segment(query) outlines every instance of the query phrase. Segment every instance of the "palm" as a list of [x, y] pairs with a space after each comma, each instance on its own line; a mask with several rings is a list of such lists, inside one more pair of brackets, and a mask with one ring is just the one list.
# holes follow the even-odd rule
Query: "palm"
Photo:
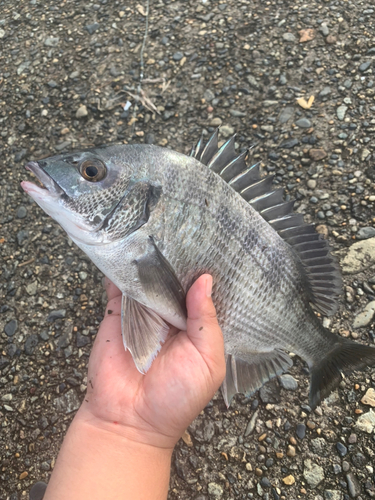
[[130, 429], [135, 439], [153, 440], [157, 436], [157, 440], [172, 446], [176, 440], [213, 395], [218, 383], [212, 380], [209, 355], [202, 355], [189, 337], [186, 332], [171, 331], [168, 338], [148, 372], [144, 375], [140, 374], [136, 368], [129, 352], [124, 351], [121, 334], [121, 296], [119, 291], [109, 301], [105, 318], [102, 323], [90, 358], [88, 380], [87, 408], [93, 415], [101, 420]]

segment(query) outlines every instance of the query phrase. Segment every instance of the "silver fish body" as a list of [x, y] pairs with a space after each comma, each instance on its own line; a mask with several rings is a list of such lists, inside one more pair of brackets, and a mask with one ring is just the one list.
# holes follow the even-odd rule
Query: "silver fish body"
[[[186, 291], [201, 274], [208, 272], [213, 276], [213, 298], [224, 337], [227, 361], [227, 373], [222, 392], [228, 405], [235, 392], [252, 393], [268, 380], [288, 369], [292, 363], [287, 353], [293, 351], [306, 361], [312, 373], [310, 403], [313, 408], [341, 381], [341, 372], [375, 363], [375, 350], [343, 339], [324, 329], [309, 303], [314, 300], [322, 312], [335, 311], [340, 283], [335, 262], [329, 255], [327, 247], [311, 229], [285, 212], [290, 206], [280, 200], [281, 192], [269, 191], [267, 179], [261, 180], [245, 165], [243, 156], [234, 156], [232, 143], [218, 150], [212, 137], [206, 147], [199, 142], [190, 157], [159, 147], [143, 145], [111, 146], [68, 155], [61, 155], [28, 165], [47, 187], [49, 193], [26, 182], [22, 186], [43, 208], [59, 222], [73, 240], [123, 292], [123, 331], [125, 347], [130, 349], [137, 366], [142, 372], [147, 370], [168, 333], [168, 322], [182, 329], [186, 326], [184, 299]], [[150, 331], [150, 338], [140, 340], [145, 331]]]

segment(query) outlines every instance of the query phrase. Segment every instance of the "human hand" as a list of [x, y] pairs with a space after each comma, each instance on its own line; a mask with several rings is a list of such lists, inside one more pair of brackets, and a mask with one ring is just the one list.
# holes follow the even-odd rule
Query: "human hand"
[[172, 449], [184, 431], [210, 400], [220, 385], [225, 375], [224, 347], [222, 334], [216, 318], [216, 313], [211, 297], [212, 277], [204, 274], [193, 285], [187, 295], [187, 331], [179, 331], [172, 329], [161, 350], [146, 374], [142, 375], [136, 368], [129, 351], [124, 350], [121, 332], [121, 292], [107, 279], [106, 286], [109, 301], [90, 357], [88, 375], [88, 388], [85, 400], [76, 418], [80, 418], [108, 431], [117, 433], [133, 441], [161, 448]]

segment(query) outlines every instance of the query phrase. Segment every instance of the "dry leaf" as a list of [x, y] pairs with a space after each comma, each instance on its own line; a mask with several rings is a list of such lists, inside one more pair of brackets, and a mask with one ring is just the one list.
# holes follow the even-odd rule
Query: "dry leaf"
[[299, 42], [301, 43], [310, 41], [314, 39], [315, 37], [315, 31], [312, 29], [306, 29], [304, 30], [300, 30], [299, 32], [300, 38]]
[[297, 99], [297, 103], [304, 109], [310, 109], [314, 101], [314, 96], [310, 96], [309, 100], [307, 101], [303, 98], [301, 98]]
[[190, 435], [186, 429], [181, 437], [184, 442], [188, 447], [192, 447], [193, 445], [193, 443]]

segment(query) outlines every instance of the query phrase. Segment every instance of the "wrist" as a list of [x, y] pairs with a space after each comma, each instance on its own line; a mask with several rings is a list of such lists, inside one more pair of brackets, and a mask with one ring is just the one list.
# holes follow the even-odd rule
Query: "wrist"
[[86, 432], [91, 433], [96, 436], [102, 436], [111, 439], [113, 438], [124, 447], [125, 451], [131, 449], [135, 451], [138, 449], [143, 451], [150, 450], [154, 454], [160, 452], [160, 455], [171, 456], [175, 445], [178, 439], [159, 433], [145, 425], [141, 430], [134, 424], [127, 425], [120, 421], [107, 419], [97, 416], [88, 408], [83, 404], [78, 411], [71, 425], [82, 429]]

